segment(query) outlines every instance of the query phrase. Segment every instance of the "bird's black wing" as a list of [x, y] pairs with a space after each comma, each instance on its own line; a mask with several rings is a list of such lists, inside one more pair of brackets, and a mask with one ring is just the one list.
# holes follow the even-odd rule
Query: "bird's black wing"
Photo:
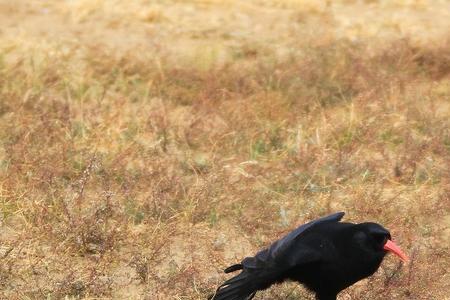
[[278, 240], [271, 245], [268, 249], [272, 258], [276, 258], [284, 253], [286, 249], [290, 248], [298, 239], [301, 235], [315, 226], [327, 223], [336, 223], [341, 220], [345, 213], [343, 212], [339, 212], [334, 214], [323, 217], [310, 222], [300, 226], [296, 229], [292, 231], [284, 237]]
[[[313, 262], [319, 259], [318, 254], [315, 250], [310, 248], [307, 244], [296, 243], [302, 235], [302, 234], [318, 225], [328, 223], [336, 223], [341, 220], [345, 213], [344, 212], [340, 212], [324, 217], [320, 218], [300, 226], [272, 244], [267, 248], [259, 252], [253, 257], [247, 257], [241, 262], [242, 267], [249, 269], [255, 269], [267, 267], [270, 265], [277, 264], [279, 268], [281, 261], [289, 260], [289, 263], [283, 267], [292, 267], [292, 264], [300, 264]], [[288, 250], [295, 246], [295, 251], [293, 252]], [[240, 265], [236, 265], [229, 268], [231, 272], [234, 267]]]
[[252, 298], [257, 290], [261, 290], [267, 288], [274, 283], [283, 281], [286, 277], [288, 271], [294, 267], [298, 267], [302, 265], [319, 261], [321, 257], [320, 253], [306, 242], [302, 243], [299, 239], [305, 233], [319, 224], [339, 222], [345, 214], [341, 212], [312, 221], [297, 228], [284, 237], [275, 242], [267, 248], [259, 252], [253, 257], [247, 257], [239, 264], [233, 265], [224, 270], [227, 273], [242, 270], [242, 272], [234, 277], [226, 281], [217, 289], [216, 294], [210, 299], [219, 300], [247, 300]]

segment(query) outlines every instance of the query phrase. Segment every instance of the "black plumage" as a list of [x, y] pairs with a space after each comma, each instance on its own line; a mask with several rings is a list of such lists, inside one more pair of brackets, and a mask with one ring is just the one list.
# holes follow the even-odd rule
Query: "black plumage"
[[364, 223], [356, 224], [344, 222], [339, 222], [345, 214], [341, 212], [302, 225], [254, 256], [243, 259], [241, 263], [233, 265], [225, 269], [225, 274], [241, 270], [239, 274], [220, 285], [215, 294], [209, 299], [218, 300], [247, 300], [252, 299], [257, 291], [266, 289], [273, 284], [289, 280], [299, 282], [315, 293], [318, 300], [335, 300], [339, 292], [360, 280], [373, 274], [378, 268], [387, 252], [391, 251], [402, 259], [406, 261], [406, 257], [392, 241], [390, 232], [377, 223]]

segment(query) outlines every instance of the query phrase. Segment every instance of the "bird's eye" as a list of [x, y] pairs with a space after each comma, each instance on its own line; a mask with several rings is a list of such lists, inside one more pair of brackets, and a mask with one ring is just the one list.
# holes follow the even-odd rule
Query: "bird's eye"
[[384, 245], [387, 241], [388, 237], [384, 234], [376, 234], [375, 233], [374, 238], [377, 244]]

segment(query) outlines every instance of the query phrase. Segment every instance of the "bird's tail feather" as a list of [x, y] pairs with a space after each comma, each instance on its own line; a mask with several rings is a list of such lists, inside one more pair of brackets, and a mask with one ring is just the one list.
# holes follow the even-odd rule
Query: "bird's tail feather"
[[224, 270], [225, 273], [230, 273], [238, 270], [242, 270], [243, 269], [243, 265], [241, 264], [236, 264], [234, 265], [233, 265], [229, 267]]
[[[253, 281], [250, 274], [244, 270], [236, 276], [226, 281], [218, 288], [213, 296], [208, 299], [213, 300], [249, 300], [253, 298], [256, 292], [256, 291], [252, 282]], [[234, 265], [227, 269], [229, 269], [238, 265]]]

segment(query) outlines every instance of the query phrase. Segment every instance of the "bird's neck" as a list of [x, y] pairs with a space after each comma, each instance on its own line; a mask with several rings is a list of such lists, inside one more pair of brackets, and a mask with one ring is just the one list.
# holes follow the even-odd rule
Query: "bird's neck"
[[328, 293], [330, 294], [317, 294], [316, 296], [316, 300], [336, 300], [337, 298], [337, 294], [333, 293]]

